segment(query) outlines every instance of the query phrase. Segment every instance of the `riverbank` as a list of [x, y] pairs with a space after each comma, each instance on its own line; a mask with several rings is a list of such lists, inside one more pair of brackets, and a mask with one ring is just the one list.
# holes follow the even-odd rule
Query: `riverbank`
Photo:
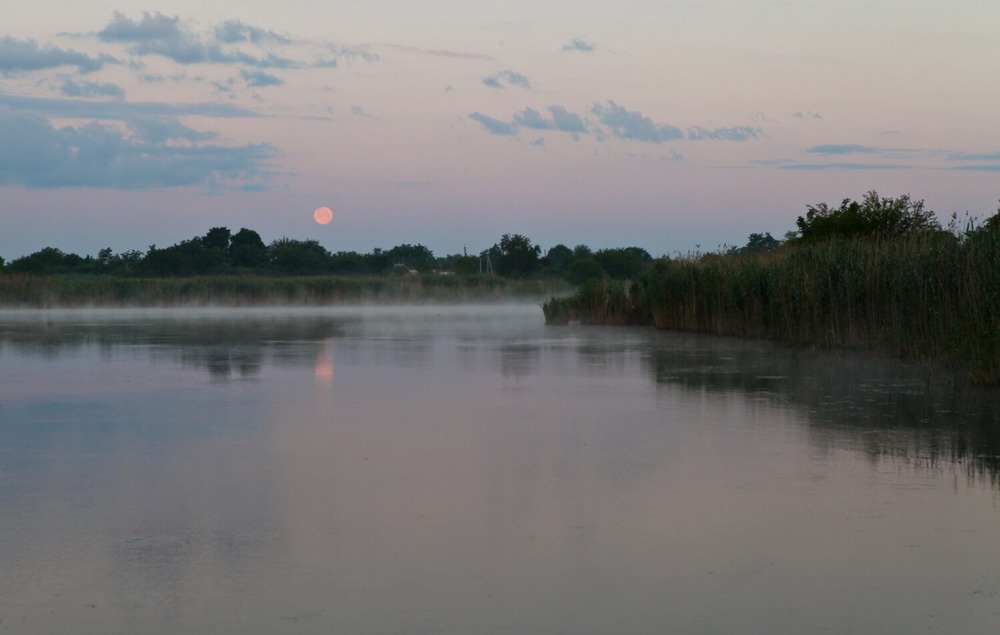
[[869, 350], [901, 357], [941, 362], [962, 368], [974, 383], [1000, 386], [1000, 232], [982, 232], [962, 241], [941, 233], [882, 241], [867, 239], [837, 239], [813, 244], [793, 245], [765, 255], [710, 255], [684, 259], [664, 259], [638, 280], [629, 282], [598, 280], [585, 285], [573, 295], [551, 300], [543, 306], [547, 323], [624, 324], [652, 325], [658, 328], [777, 340], [806, 346]]
[[547, 279], [507, 279], [489, 275], [461, 276], [408, 275], [404, 276], [309, 276], [295, 277], [241, 276], [211, 276], [164, 278], [140, 278], [86, 275], [63, 275], [41, 276], [19, 274], [0, 276], [0, 308], [147, 307], [208, 306], [254, 307], [259, 306], [311, 306], [335, 304], [400, 303], [414, 304], [480, 302], [541, 301], [556, 294], [568, 293], [571, 289], [565, 282]]

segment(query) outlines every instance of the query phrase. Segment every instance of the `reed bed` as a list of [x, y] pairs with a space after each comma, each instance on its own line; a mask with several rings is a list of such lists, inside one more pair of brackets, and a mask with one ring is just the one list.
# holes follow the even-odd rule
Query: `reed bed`
[[17, 274], [0, 276], [0, 308], [60, 308], [117, 306], [140, 307], [207, 306], [306, 306], [367, 303], [452, 303], [472, 302], [537, 301], [553, 294], [567, 292], [567, 285], [549, 280], [514, 280], [488, 276], [313, 276], [304, 277], [222, 276], [165, 278], [132, 278], [86, 275], [39, 276]]
[[787, 247], [775, 253], [759, 256], [717, 255], [661, 261], [638, 283], [592, 285], [580, 289], [575, 296], [555, 300], [543, 307], [550, 324], [575, 320], [585, 323], [653, 324], [658, 328], [780, 340], [808, 346], [872, 350], [912, 358], [941, 360], [962, 366], [976, 383], [1000, 384], [1000, 232], [979, 232], [960, 242], [949, 234], [940, 232], [889, 240], [844, 239]]

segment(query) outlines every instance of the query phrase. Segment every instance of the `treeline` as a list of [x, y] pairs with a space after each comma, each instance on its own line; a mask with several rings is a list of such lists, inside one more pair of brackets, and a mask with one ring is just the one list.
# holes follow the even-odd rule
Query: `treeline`
[[504, 234], [496, 244], [476, 255], [461, 253], [438, 257], [424, 245], [402, 244], [387, 250], [376, 248], [364, 254], [353, 251], [330, 252], [316, 241], [281, 238], [266, 245], [256, 231], [244, 227], [234, 233], [226, 227], [214, 227], [206, 233], [164, 248], [151, 245], [145, 253], [134, 249], [116, 254], [109, 248], [101, 249], [96, 256], [83, 256], [48, 247], [5, 264], [0, 257], [0, 274], [59, 275], [92, 275], [131, 278], [153, 278], [240, 275], [280, 276], [372, 276], [436, 272], [459, 275], [493, 274], [513, 278], [550, 277], [576, 284], [603, 277], [615, 279], [636, 278], [652, 265], [653, 259], [644, 249], [636, 247], [593, 250], [583, 244], [572, 249], [560, 244], [544, 252], [528, 238], [519, 234]]
[[885, 199], [870, 191], [861, 202], [846, 200], [837, 208], [824, 204], [808, 207], [784, 241], [759, 251], [740, 249], [659, 260], [639, 277], [628, 281], [596, 279], [584, 284], [574, 296], [550, 300], [543, 308], [549, 324], [577, 320], [586, 323], [650, 324], [660, 328], [773, 339], [814, 346], [865, 349], [916, 358], [946, 360], [964, 368], [975, 382], [1000, 385], [1000, 211], [980, 226], [972, 222], [960, 229], [955, 216], [947, 228], [943, 228], [932, 213], [908, 196]]

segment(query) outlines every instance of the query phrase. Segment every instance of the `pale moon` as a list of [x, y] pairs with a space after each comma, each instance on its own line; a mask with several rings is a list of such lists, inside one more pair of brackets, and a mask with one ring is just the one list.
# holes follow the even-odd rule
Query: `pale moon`
[[328, 207], [320, 207], [315, 210], [313, 216], [316, 223], [323, 225], [329, 224], [332, 220], [333, 216], [332, 210]]

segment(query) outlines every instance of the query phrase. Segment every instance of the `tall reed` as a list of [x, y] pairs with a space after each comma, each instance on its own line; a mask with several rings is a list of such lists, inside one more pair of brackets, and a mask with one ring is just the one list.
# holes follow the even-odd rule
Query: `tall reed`
[[[945, 360], [963, 366], [975, 382], [1000, 384], [1000, 232], [978, 232], [961, 243], [949, 234], [939, 232], [889, 240], [843, 239], [789, 247], [767, 255], [717, 255], [661, 261], [625, 295], [611, 286], [586, 288], [557, 305], [560, 316], [603, 323], [650, 323], [660, 328], [782, 340], [804, 345], [875, 350], [901, 356]], [[621, 298], [642, 298], [645, 308], [622, 302]], [[607, 313], [600, 319], [593, 319], [602, 309]]]

